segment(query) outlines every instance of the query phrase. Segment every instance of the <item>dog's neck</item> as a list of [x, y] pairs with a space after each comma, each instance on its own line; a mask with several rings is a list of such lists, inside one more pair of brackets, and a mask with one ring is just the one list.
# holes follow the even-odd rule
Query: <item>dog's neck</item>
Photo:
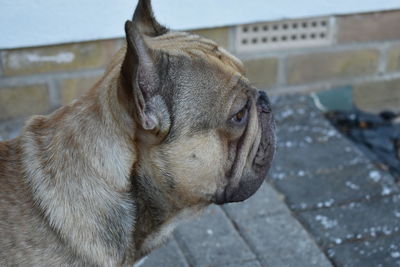
[[[135, 260], [161, 244], [165, 236], [169, 234], [176, 224], [176, 218], [187, 217], [185, 209], [173, 205], [164, 192], [150, 189], [152, 177], [144, 175], [131, 175], [138, 157], [135, 145], [135, 126], [128, 110], [120, 102], [118, 92], [122, 84], [116, 63], [88, 93], [71, 104], [61, 108], [49, 116], [36, 116], [27, 125], [22, 136], [23, 150], [27, 159], [38, 159], [24, 163], [26, 178], [35, 193], [35, 200], [53, 229], [66, 238], [65, 242], [82, 258], [86, 258], [100, 265], [108, 264], [112, 265], [120, 263], [124, 259], [129, 262]], [[71, 219], [69, 223], [64, 222]]]
[[140, 253], [135, 256], [140, 258], [149, 252], [163, 241], [155, 241], [153, 235], [157, 232], [156, 236], [165, 236], [161, 232], [170, 232], [170, 229], [165, 228], [169, 230], [162, 229], [173, 216], [171, 215], [179, 213], [177, 209], [170, 205], [169, 206], [165, 193], [157, 189], [152, 178], [147, 175], [134, 173], [132, 178], [133, 184], [133, 190], [136, 201], [135, 202], [138, 215], [134, 235], [135, 252], [136, 251]]
[[31, 161], [23, 163], [25, 178], [33, 190], [35, 200], [51, 227], [65, 238], [65, 242], [81, 258], [87, 259], [99, 265], [117, 265], [125, 256], [126, 250], [132, 242], [132, 231], [135, 219], [135, 204], [132, 197], [130, 173], [136, 157], [132, 140], [133, 126], [128, 115], [118, 103], [117, 89], [120, 84], [118, 70], [111, 70], [86, 95], [69, 105], [65, 106], [48, 116], [39, 116], [32, 118], [25, 128], [21, 138], [26, 159]]
[[140, 258], [164, 243], [168, 237], [175, 228], [182, 220], [186, 220], [198, 214], [204, 207], [204, 205], [197, 205], [185, 206], [176, 199], [171, 198], [172, 193], [167, 187], [156, 183], [153, 174], [140, 172], [133, 174], [133, 190], [136, 201], [137, 213], [141, 215], [137, 219], [135, 231], [134, 235], [135, 249], [138, 254], [136, 255], [137, 259]]

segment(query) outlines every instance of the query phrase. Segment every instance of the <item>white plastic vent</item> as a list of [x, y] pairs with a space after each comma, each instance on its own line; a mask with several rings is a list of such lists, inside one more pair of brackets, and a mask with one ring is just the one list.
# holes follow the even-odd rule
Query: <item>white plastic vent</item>
[[264, 51], [276, 49], [282, 49], [318, 46], [330, 44], [333, 42], [333, 23], [329, 17], [322, 18], [314, 18], [294, 20], [284, 20], [280, 21], [242, 25], [236, 27], [235, 42], [237, 52], [251, 52]]

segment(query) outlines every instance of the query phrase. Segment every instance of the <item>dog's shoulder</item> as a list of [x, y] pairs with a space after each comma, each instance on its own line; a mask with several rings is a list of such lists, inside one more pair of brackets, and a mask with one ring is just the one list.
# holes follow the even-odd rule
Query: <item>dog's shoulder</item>
[[21, 179], [15, 179], [15, 177], [19, 177], [22, 175], [21, 168], [21, 163], [20, 159], [21, 151], [19, 145], [19, 139], [15, 139], [8, 141], [4, 142], [0, 142], [0, 179], [2, 186], [2, 191], [6, 190], [13, 184], [19, 183]]
[[0, 164], [6, 162], [4, 161], [9, 160], [13, 150], [16, 148], [16, 139], [15, 139], [8, 141], [0, 142]]

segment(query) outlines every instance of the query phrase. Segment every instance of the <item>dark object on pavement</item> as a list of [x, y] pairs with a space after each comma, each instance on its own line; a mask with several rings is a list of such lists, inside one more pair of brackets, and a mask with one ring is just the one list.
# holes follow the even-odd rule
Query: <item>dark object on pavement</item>
[[382, 169], [390, 171], [398, 182], [400, 178], [400, 115], [390, 111], [385, 111], [377, 115], [364, 112], [357, 110], [351, 111], [332, 111], [325, 114], [328, 120], [342, 133], [356, 143], [359, 148], [379, 167]]

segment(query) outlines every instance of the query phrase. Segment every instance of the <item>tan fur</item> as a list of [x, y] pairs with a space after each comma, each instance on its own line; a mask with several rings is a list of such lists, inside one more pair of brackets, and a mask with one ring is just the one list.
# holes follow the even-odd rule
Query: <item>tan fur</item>
[[244, 67], [241, 61], [211, 40], [203, 38], [197, 35], [191, 34], [184, 32], [171, 32], [156, 38], [147, 39], [150, 46], [155, 49], [167, 51], [171, 55], [186, 55], [192, 57], [198, 57], [206, 59], [208, 62], [212, 62], [219, 65], [227, 70], [231, 69], [234, 73], [238, 72], [244, 75]]
[[[141, 0], [133, 20], [142, 30], [144, 43], [135, 36], [131, 40], [127, 29], [128, 45], [119, 51], [99, 82], [81, 98], [47, 116], [36, 116], [28, 121], [20, 137], [0, 144], [0, 266], [130, 266], [153, 249], [161, 245], [179, 222], [195, 215], [209, 204], [243, 200], [253, 194], [263, 180], [274, 153], [274, 128], [267, 101], [247, 82], [241, 62], [213, 42], [194, 35], [167, 31], [154, 21], [148, 0]], [[151, 56], [140, 62], [147, 52], [155, 54], [154, 58], [167, 59], [158, 61], [159, 73], [167, 73], [161, 78], [150, 72], [141, 78], [135, 68], [142, 66], [147, 71], [154, 70]], [[245, 107], [248, 112], [247, 124], [237, 125], [232, 122], [232, 117]], [[154, 81], [162, 78], [161, 88], [152, 88]], [[159, 91], [144, 92], [141, 97], [139, 90], [155, 89]], [[148, 80], [137, 82], [143, 77]]]

